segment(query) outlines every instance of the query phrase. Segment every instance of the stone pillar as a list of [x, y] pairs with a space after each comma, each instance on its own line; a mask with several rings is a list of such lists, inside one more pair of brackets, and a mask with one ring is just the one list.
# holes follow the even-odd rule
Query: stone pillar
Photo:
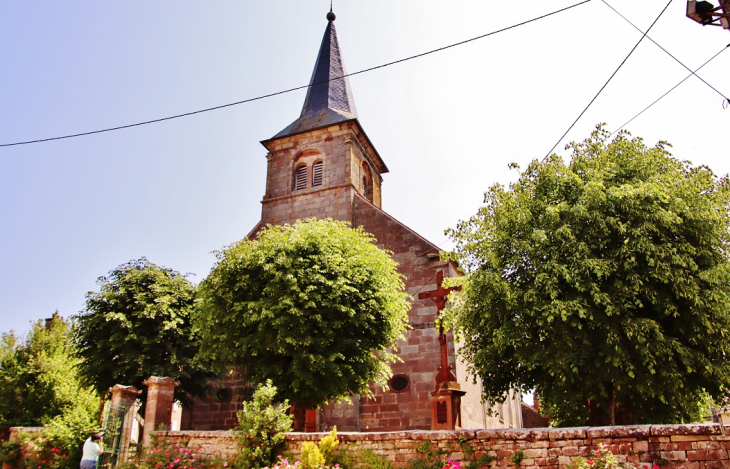
[[125, 461], [127, 457], [135, 416], [138, 411], [137, 397], [143, 392], [138, 390], [133, 386], [124, 386], [118, 384], [108, 390], [111, 394], [111, 406], [123, 407], [126, 411], [122, 424], [121, 433], [116, 437], [120, 439], [119, 450], [119, 461]]
[[117, 384], [113, 387], [108, 389], [112, 396], [111, 399], [111, 405], [123, 406], [126, 408], [131, 408], [135, 404], [138, 397], [142, 392], [138, 390], [133, 386], [125, 386]]
[[174, 389], [180, 383], [169, 377], [158, 377], [152, 376], [142, 383], [148, 387], [146, 405], [144, 427], [144, 446], [149, 444], [151, 432], [157, 430], [170, 430], [174, 398]]
[[461, 427], [461, 397], [467, 393], [460, 390], [460, 385], [454, 381], [450, 381], [437, 384], [436, 390], [432, 393], [431, 406], [431, 430], [453, 430]]

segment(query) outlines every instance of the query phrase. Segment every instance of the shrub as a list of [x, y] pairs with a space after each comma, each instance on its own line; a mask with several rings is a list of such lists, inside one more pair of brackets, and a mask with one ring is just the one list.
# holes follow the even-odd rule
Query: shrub
[[331, 465], [332, 461], [333, 451], [339, 443], [337, 439], [335, 426], [328, 436], [324, 437], [317, 446], [311, 442], [303, 442], [300, 460], [302, 466], [308, 469], [312, 469]]
[[307, 441], [302, 443], [300, 462], [303, 467], [309, 469], [315, 469], [325, 465], [325, 459], [324, 457], [316, 445], [312, 442]]
[[291, 430], [292, 424], [292, 418], [285, 413], [289, 402], [285, 400], [279, 404], [275, 404], [276, 388], [269, 379], [265, 385], [260, 385], [254, 393], [252, 401], [243, 403], [244, 409], [238, 412], [238, 425], [233, 429], [232, 434], [238, 450], [238, 457], [237, 464], [244, 468], [252, 468], [256, 469], [274, 463], [276, 454], [284, 444], [284, 433]]
[[46, 466], [58, 469], [76, 469], [82, 455], [84, 441], [96, 430], [97, 424], [92, 415], [90, 415], [82, 408], [77, 407], [51, 420], [40, 433], [45, 439], [45, 449], [55, 456], [56, 466]]
[[[92, 416], [87, 413], [83, 408], [77, 407], [53, 418], [49, 423], [45, 424], [40, 432], [32, 433], [21, 433], [20, 438], [25, 450], [24, 457], [21, 461], [18, 454], [15, 464], [6, 463], [10, 467], [16, 467], [32, 469], [42, 468], [47, 469], [77, 469], [81, 457], [84, 440], [94, 431], [96, 424]], [[11, 454], [11, 458], [16, 457]]]
[[4, 442], [0, 447], [0, 468], [7, 469], [17, 467], [20, 461], [20, 445], [14, 443]]

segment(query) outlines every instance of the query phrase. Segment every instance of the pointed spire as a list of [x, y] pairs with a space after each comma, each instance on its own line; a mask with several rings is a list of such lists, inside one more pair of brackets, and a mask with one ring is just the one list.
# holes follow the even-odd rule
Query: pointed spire
[[337, 78], [347, 74], [341, 55], [334, 22], [336, 17], [331, 8], [327, 16], [328, 22], [311, 79], [304, 105], [300, 117], [292, 124], [277, 134], [274, 138], [278, 138], [311, 130], [340, 122], [356, 119], [357, 114], [348, 78]]

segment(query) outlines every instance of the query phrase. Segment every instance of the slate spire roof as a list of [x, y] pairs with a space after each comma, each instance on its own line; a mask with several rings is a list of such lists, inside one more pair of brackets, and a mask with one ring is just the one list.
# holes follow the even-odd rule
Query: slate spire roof
[[357, 118], [357, 114], [349, 82], [346, 77], [333, 79], [347, 74], [341, 55], [334, 22], [335, 14], [331, 11], [327, 14], [328, 24], [320, 48], [302, 111], [300, 117], [290, 125], [273, 137], [274, 139], [296, 134]]

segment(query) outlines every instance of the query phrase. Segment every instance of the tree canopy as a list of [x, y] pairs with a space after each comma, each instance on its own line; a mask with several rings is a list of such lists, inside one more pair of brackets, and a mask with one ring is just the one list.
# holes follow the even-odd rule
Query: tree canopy
[[56, 314], [46, 325], [43, 320], [34, 323], [26, 339], [22, 339], [13, 333], [3, 333], [0, 343], [0, 424], [12, 426], [37, 426], [48, 423], [55, 418], [73, 411], [80, 413], [92, 418], [98, 410], [98, 395], [90, 388], [82, 385], [76, 367], [78, 360], [74, 355], [74, 345], [71, 339], [71, 325]]
[[665, 142], [649, 148], [639, 139], [622, 132], [612, 139], [600, 125], [587, 141], [571, 144], [572, 160], [567, 166], [556, 154], [541, 162], [533, 161], [509, 187], [494, 184], [485, 195], [485, 203], [476, 215], [449, 232], [456, 245], [453, 255], [469, 273], [452, 319], [465, 340], [464, 354], [473, 372], [482, 377], [486, 399], [501, 400], [508, 389], [537, 390], [543, 405], [559, 425], [626, 423], [672, 423], [697, 418], [698, 404], [705, 396], [723, 397], [730, 387], [730, 265], [728, 260], [730, 188], [727, 177], [716, 177], [709, 168], [672, 158]]
[[266, 227], [253, 239], [244, 239], [217, 253], [217, 262], [210, 274], [199, 286], [200, 305], [198, 319], [206, 355], [223, 365], [240, 365], [246, 380], [258, 384], [271, 380], [278, 390], [277, 397], [312, 408], [329, 401], [349, 397], [350, 393], [366, 392], [371, 381], [384, 383], [391, 374], [389, 365], [396, 357], [387, 349], [396, 343], [406, 328], [409, 305], [402, 278], [389, 254], [375, 246], [373, 237], [360, 228], [352, 229], [346, 223], [329, 220], [306, 220], [290, 225]]
[[85, 380], [102, 394], [115, 384], [132, 385], [144, 391], [143, 381], [151, 376], [166, 376], [177, 380], [181, 383], [175, 390], [175, 398], [186, 404], [190, 403], [191, 397], [206, 396], [210, 379], [215, 377], [199, 359], [199, 338], [192, 329], [191, 319], [195, 298], [195, 288], [181, 273], [153, 264], [143, 257], [118, 266], [106, 276], [98, 279], [99, 291], [87, 293], [86, 308], [78, 315], [75, 337], [81, 362], [80, 369]]

